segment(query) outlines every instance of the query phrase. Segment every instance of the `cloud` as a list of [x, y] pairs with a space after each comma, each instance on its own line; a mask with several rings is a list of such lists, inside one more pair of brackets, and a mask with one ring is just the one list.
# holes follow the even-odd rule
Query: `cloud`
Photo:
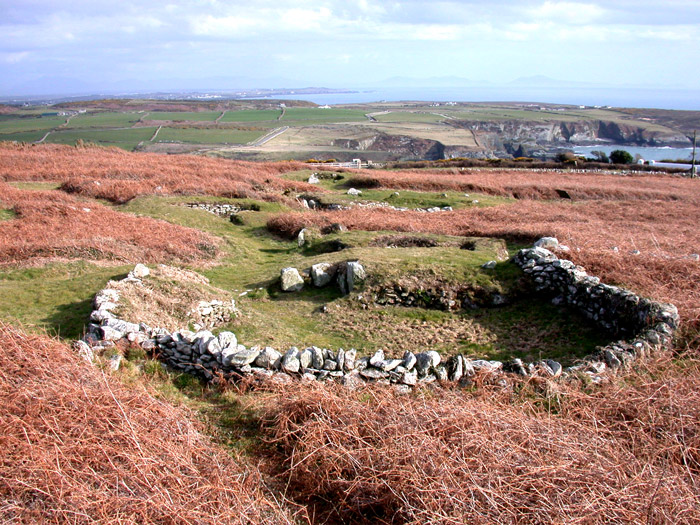
[[540, 21], [550, 21], [558, 23], [577, 24], [586, 24], [603, 19], [607, 12], [605, 9], [594, 3], [563, 2], [553, 1], [546, 1], [541, 5], [531, 10], [529, 15], [534, 19]]
[[581, 64], [618, 60], [638, 63], [643, 56], [648, 70], [658, 70], [700, 81], [700, 73], [686, 73], [682, 63], [692, 56], [700, 34], [700, 2], [693, 0], [491, 0], [307, 0], [167, 0], [163, 3], [152, 0], [0, 0], [0, 76], [57, 74], [60, 68], [93, 76], [97, 82], [122, 76], [125, 70], [135, 78], [161, 79], [165, 70], [169, 75], [218, 76], [221, 70], [244, 71], [241, 75], [312, 77], [322, 71], [324, 81], [340, 83], [358, 68], [370, 76], [418, 76], [431, 70], [457, 65], [470, 69], [469, 77], [526, 76], [528, 68], [542, 68], [542, 73], [557, 77], [557, 72], [546, 72], [547, 63], [578, 63], [574, 75], [595, 75]]

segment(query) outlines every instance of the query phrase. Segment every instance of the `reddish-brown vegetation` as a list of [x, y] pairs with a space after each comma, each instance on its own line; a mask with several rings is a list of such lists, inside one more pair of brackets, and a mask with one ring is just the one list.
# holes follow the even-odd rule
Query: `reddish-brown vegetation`
[[391, 172], [387, 171], [365, 170], [357, 173], [352, 179], [351, 185], [363, 187], [441, 191], [447, 190], [473, 192], [525, 199], [555, 199], [562, 198], [558, 190], [563, 190], [574, 200], [596, 199], [649, 200], [683, 200], [689, 197], [685, 180], [677, 176], [639, 173], [625, 175], [617, 174], [588, 172], [521, 170], [479, 170], [461, 171], [457, 169], [443, 170], [419, 170]]
[[[370, 388], [350, 394], [345, 390], [312, 385], [285, 389], [279, 396], [279, 403], [268, 410], [275, 440], [289, 456], [285, 475], [300, 499], [331, 513], [331, 522], [386, 523], [697, 523], [700, 518], [700, 393], [696, 387], [700, 376], [699, 362], [691, 361], [685, 369], [664, 358], [648, 364], [655, 372], [633, 372], [591, 394], [560, 386], [560, 391], [546, 397], [509, 394], [501, 388], [492, 390], [483, 385], [476, 395], [457, 391], [428, 392], [410, 396], [397, 396], [388, 389]], [[536, 390], [546, 385], [532, 385]]]
[[[332, 223], [341, 223], [350, 229], [367, 230], [390, 230], [406, 232], [426, 232], [455, 235], [500, 237], [516, 241], [531, 242], [541, 236], [552, 235], [572, 248], [572, 252], [564, 255], [610, 283], [623, 284], [645, 295], [676, 304], [687, 322], [700, 326], [700, 262], [688, 257], [700, 252], [700, 201], [696, 180], [682, 179], [674, 182], [685, 197], [681, 200], [649, 200], [642, 204], [634, 200], [587, 201], [578, 203], [523, 200], [510, 204], [484, 208], [474, 208], [431, 214], [360, 208], [336, 212], [293, 212], [276, 216], [267, 224], [271, 230], [290, 237], [306, 226], [326, 226]], [[662, 178], [654, 191], [662, 191], [665, 182]], [[637, 185], [637, 179], [624, 179], [631, 187]], [[630, 253], [635, 250], [641, 251], [637, 256]]]
[[280, 174], [301, 168], [302, 165], [290, 162], [265, 164], [217, 159], [189, 155], [171, 156], [152, 154], [133, 154], [114, 148], [89, 147], [79, 148], [56, 145], [29, 146], [0, 143], [0, 180], [11, 181], [56, 181], [62, 183], [65, 191], [121, 203], [125, 202], [139, 195], [152, 194], [166, 195], [170, 194], [207, 195], [254, 198], [268, 200], [278, 200], [285, 189], [308, 191], [315, 188], [311, 185], [279, 178]]
[[293, 523], [292, 518], [266, 494], [257, 470], [241, 460], [235, 461], [201, 434], [189, 411], [158, 400], [139, 388], [128, 388], [96, 368], [84, 365], [68, 347], [45, 337], [29, 336], [0, 322], [0, 522], [9, 523], [264, 523], [276, 524]]
[[58, 191], [38, 191], [20, 190], [0, 181], [0, 203], [5, 207], [12, 208], [16, 217], [9, 221], [0, 221], [0, 263], [21, 263], [39, 257], [56, 257], [102, 259], [107, 258], [134, 262], [139, 260], [157, 262], [174, 261], [188, 261], [213, 257], [216, 252], [216, 239], [202, 232], [146, 217], [137, 217], [115, 211], [95, 202], [87, 203]]

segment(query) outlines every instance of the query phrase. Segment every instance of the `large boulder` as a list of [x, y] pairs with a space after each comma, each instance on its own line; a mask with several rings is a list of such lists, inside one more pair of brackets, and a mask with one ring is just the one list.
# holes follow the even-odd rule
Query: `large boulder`
[[302, 277], [297, 269], [292, 267], [288, 267], [281, 270], [281, 288], [283, 292], [294, 292], [299, 291], [303, 288], [304, 282]]
[[281, 362], [281, 370], [287, 374], [291, 374], [298, 373], [301, 367], [301, 363], [299, 358], [300, 354], [299, 350], [295, 347], [291, 347], [284, 355]]
[[366, 278], [366, 272], [363, 266], [357, 261], [351, 261], [343, 264], [338, 268], [337, 281], [342, 293], [349, 294], [354, 288], [356, 284]]
[[335, 273], [335, 268], [332, 264], [323, 262], [323, 263], [314, 264], [311, 268], [311, 275], [314, 286], [318, 287], [322, 287], [330, 283]]
[[270, 347], [265, 347], [258, 355], [254, 362], [254, 366], [266, 369], [278, 369], [281, 363], [282, 355], [276, 350]]
[[534, 247], [539, 248], [543, 248], [549, 250], [556, 250], [559, 246], [559, 242], [557, 238], [553, 237], [542, 237], [534, 243]]
[[150, 271], [148, 267], [141, 263], [138, 263], [134, 268], [128, 275], [133, 278], [141, 279], [150, 275]]

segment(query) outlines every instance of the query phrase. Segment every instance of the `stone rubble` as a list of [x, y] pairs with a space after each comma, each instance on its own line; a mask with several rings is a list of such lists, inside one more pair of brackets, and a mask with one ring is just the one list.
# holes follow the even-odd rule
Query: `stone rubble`
[[[336, 380], [352, 389], [367, 381], [394, 384], [403, 389], [433, 382], [453, 382], [463, 386], [471, 384], [471, 377], [478, 373], [568, 378], [582, 374], [594, 382], [600, 382], [604, 375], [656, 349], [670, 346], [679, 322], [678, 312], [673, 305], [658, 303], [617, 287], [603, 284], [570, 261], [557, 258], [551, 251], [541, 247], [520, 250], [513, 260], [533, 281], [537, 291], [550, 297], [556, 302], [576, 308], [604, 329], [624, 338], [599, 349], [576, 365], [565, 369], [559, 362], [549, 359], [527, 364], [517, 359], [507, 362], [472, 359], [464, 355], [453, 355], [445, 360], [438, 352], [430, 350], [419, 352], [406, 351], [401, 358], [391, 358], [380, 349], [371, 355], [358, 358], [356, 349], [334, 351], [313, 346], [302, 349], [291, 347], [283, 353], [271, 347], [244, 347], [232, 332], [222, 332], [215, 336], [208, 330], [172, 332], [118, 319], [113, 313], [120, 300], [117, 290], [106, 288], [97, 294], [94, 301], [95, 309], [91, 314], [88, 334], [73, 346], [82, 358], [91, 362], [102, 352], [113, 348], [116, 341], [124, 339], [159, 357], [167, 366], [211, 381], [215, 377], [232, 380], [246, 376], [282, 381], [295, 377], [305, 380]], [[357, 278], [364, 277], [364, 268], [355, 261], [340, 266], [336, 277], [342, 285], [351, 288]], [[117, 369], [120, 363], [119, 354], [110, 354], [108, 368]], [[315, 265], [317, 277], [326, 274], [330, 266]], [[145, 272], [139, 267], [126, 279], [139, 280], [135, 276]], [[295, 268], [289, 274], [303, 280]]]

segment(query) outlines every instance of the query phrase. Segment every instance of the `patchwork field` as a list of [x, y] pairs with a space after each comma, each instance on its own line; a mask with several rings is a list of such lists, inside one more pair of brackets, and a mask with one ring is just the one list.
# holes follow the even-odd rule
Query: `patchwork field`
[[[311, 170], [298, 162], [256, 163], [184, 155], [168, 156], [93, 146], [1, 144], [0, 151], [0, 391], [4, 397], [0, 428], [9, 443], [0, 454], [0, 519], [12, 523], [89, 521], [225, 523], [358, 523], [653, 522], [696, 523], [700, 518], [700, 401], [697, 385], [700, 375], [700, 196], [697, 179], [661, 174], [551, 170]], [[426, 385], [403, 395], [379, 382], [354, 390], [326, 383], [206, 383], [167, 368], [137, 344], [117, 344], [94, 365], [85, 364], [69, 345], [84, 334], [95, 294], [142, 262], [161, 276], [149, 282], [150, 304], [129, 297], [119, 313], [132, 322], [161, 320], [193, 328], [191, 313], [200, 299], [234, 300], [241, 314], [215, 327], [213, 332], [232, 331], [245, 346], [355, 348], [364, 356], [383, 348], [391, 356], [427, 350], [486, 359], [555, 359], [567, 365], [614, 339], [572, 311], [537, 298], [521, 270], [506, 259], [542, 236], [556, 236], [570, 251], [558, 253], [608, 282], [678, 307], [682, 320], [672, 351], [648, 357], [598, 383], [579, 377], [569, 382], [505, 375], [502, 382], [480, 372], [468, 387]], [[367, 278], [346, 296], [333, 286], [284, 293], [280, 288], [280, 269], [357, 260], [366, 268]], [[374, 299], [386, 288], [422, 293], [460, 289], [469, 300], [452, 309], [384, 304]], [[358, 127], [369, 126], [365, 111], [286, 107], [284, 120], [319, 122], [316, 112], [333, 111], [327, 119], [357, 119]], [[254, 131], [162, 127], [159, 140], [233, 135], [241, 141]], [[221, 121], [257, 123], [256, 117], [275, 118], [276, 110], [227, 110]], [[121, 132], [153, 134], [154, 127], [93, 131], [98, 138], [128, 141]], [[297, 136], [301, 125], [270, 142]], [[132, 117], [103, 115], [106, 123]], [[423, 124], [443, 125], [420, 113]], [[109, 371], [117, 355], [122, 365]], [[53, 131], [47, 140], [70, 132]]]
[[[649, 111], [524, 103], [448, 103], [404, 102], [319, 106], [307, 102], [271, 100], [220, 100], [203, 102], [159, 100], [105, 100], [78, 102], [36, 107], [11, 107], [0, 116], [0, 141], [74, 143], [78, 140], [116, 146], [126, 150], [174, 153], [197, 153], [244, 160], [334, 159], [344, 161], [360, 158], [377, 162], [453, 158], [506, 158], [519, 157], [553, 158], [556, 153], [581, 144], [611, 144], [689, 146], [692, 127], [700, 123], [697, 112]], [[257, 140], [272, 129], [280, 131], [270, 140]]]

